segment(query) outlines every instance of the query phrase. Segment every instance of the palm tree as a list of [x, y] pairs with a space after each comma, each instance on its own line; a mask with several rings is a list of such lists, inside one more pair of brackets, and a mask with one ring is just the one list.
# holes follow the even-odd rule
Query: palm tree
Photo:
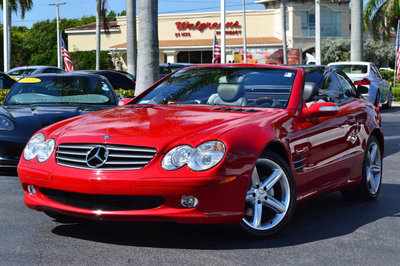
[[126, 0], [126, 7], [127, 29], [127, 60], [128, 72], [133, 75], [136, 76], [136, 69], [137, 53], [137, 49], [136, 26], [136, 0]]
[[396, 0], [371, 0], [364, 6], [364, 23], [365, 27], [369, 30], [372, 36], [376, 39], [386, 40], [390, 39], [391, 31], [392, 28], [396, 28], [397, 26], [398, 19], [400, 19], [400, 1]]
[[137, 78], [135, 94], [136, 96], [152, 84], [159, 79], [159, 54], [158, 31], [158, 0], [139, 0], [139, 30], [138, 53], [138, 57], [137, 66], [141, 66], [137, 70]]
[[[7, 0], [8, 4], [7, 9], [8, 7], [8, 15], [6, 19], [9, 26], [6, 32], [7, 36], [9, 51], [7, 52], [8, 62], [10, 62], [11, 54], [11, 32], [12, 16], [11, 12], [13, 11], [17, 14], [18, 8], [21, 13], [21, 18], [24, 19], [25, 17], [25, 13], [33, 8], [33, 0]], [[0, 4], [3, 9], [3, 1], [0, 1]]]
[[100, 70], [100, 63], [101, 43], [101, 21], [103, 21], [103, 27], [107, 35], [109, 33], [108, 28], [109, 30], [109, 25], [107, 20], [106, 11], [107, 0], [96, 0], [96, 70]]

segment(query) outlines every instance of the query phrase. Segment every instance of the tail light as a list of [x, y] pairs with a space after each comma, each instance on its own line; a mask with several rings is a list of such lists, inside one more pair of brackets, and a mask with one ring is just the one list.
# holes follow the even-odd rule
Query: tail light
[[364, 78], [364, 79], [357, 81], [354, 82], [354, 85], [370, 85], [371, 81], [367, 78]]

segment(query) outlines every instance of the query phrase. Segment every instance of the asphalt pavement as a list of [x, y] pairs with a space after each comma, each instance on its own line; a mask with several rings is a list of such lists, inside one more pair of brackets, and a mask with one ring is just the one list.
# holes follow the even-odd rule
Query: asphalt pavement
[[385, 136], [384, 177], [380, 197], [374, 202], [349, 202], [344, 200], [338, 192], [328, 194], [298, 206], [293, 220], [282, 232], [272, 238], [260, 239], [244, 239], [234, 233], [229, 226], [205, 226], [168, 223], [115, 223], [61, 224], [54, 221], [42, 213], [28, 209], [23, 203], [23, 193], [17, 177], [11, 173], [0, 177], [0, 265], [145, 265], [330, 265], [400, 265], [400, 104], [396, 103], [392, 109], [382, 111], [383, 127]]

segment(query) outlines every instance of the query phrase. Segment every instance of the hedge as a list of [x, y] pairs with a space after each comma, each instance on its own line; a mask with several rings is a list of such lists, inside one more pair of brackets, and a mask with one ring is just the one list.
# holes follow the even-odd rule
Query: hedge
[[0, 104], [3, 104], [3, 101], [7, 94], [9, 90], [10, 89], [0, 89]]

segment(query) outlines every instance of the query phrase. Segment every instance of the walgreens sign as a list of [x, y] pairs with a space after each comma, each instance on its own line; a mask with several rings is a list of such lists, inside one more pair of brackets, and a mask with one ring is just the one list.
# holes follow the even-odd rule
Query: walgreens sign
[[[215, 22], [214, 23], [210, 22], [204, 22], [198, 21], [195, 23], [191, 23], [187, 21], [179, 21], [175, 22], [177, 29], [177, 30], [181, 31], [190, 30], [196, 30], [202, 32], [203, 32], [207, 29], [220, 29], [221, 27], [221, 23]], [[225, 29], [236, 29], [241, 28], [241, 26], [238, 21], [234, 21], [236, 22], [227, 22], [225, 27], [227, 28]]]

